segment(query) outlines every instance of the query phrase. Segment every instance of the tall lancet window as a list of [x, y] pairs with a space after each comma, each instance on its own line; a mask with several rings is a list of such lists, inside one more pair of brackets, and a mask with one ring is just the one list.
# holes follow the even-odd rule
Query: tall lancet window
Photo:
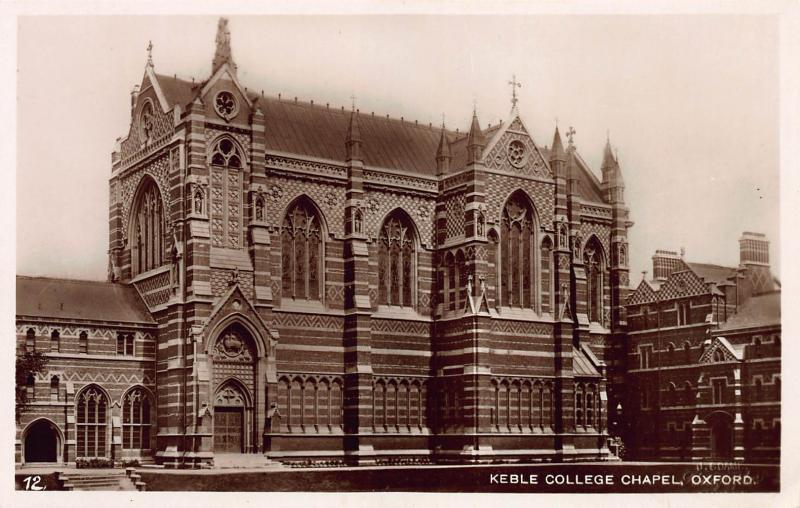
[[320, 280], [322, 253], [322, 239], [319, 215], [314, 207], [305, 199], [300, 199], [290, 206], [283, 222], [281, 234], [282, 242], [282, 297], [287, 298], [311, 300], [320, 300]]
[[154, 181], [148, 179], [140, 190], [133, 210], [132, 223], [132, 265], [135, 275], [161, 266], [164, 262], [164, 251], [165, 247], [164, 238], [164, 215], [162, 205], [161, 195], [157, 186]]
[[501, 305], [510, 307], [533, 308], [536, 291], [536, 266], [535, 255], [537, 243], [536, 238], [536, 220], [533, 208], [527, 198], [519, 191], [510, 197], [503, 210], [501, 232]]
[[242, 192], [244, 159], [237, 144], [231, 139], [223, 137], [213, 145], [210, 154], [210, 165], [211, 187], [209, 208], [211, 217], [211, 234], [212, 246], [216, 247], [238, 249], [242, 244]]
[[604, 261], [601, 247], [595, 238], [592, 238], [586, 245], [584, 250], [583, 259], [585, 266], [587, 282], [587, 313], [590, 321], [595, 322], [602, 323], [603, 319], [603, 309]]
[[415, 280], [415, 240], [412, 226], [407, 216], [399, 212], [395, 212], [387, 218], [381, 229], [378, 244], [379, 266], [379, 303], [385, 305], [412, 306], [412, 297]]

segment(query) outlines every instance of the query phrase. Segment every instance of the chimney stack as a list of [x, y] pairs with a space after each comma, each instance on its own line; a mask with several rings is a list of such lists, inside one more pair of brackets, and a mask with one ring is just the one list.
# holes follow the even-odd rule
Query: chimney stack
[[740, 246], [740, 265], [754, 265], [769, 266], [769, 242], [764, 234], [751, 232], [744, 232], [739, 240]]
[[665, 281], [671, 273], [684, 269], [683, 261], [677, 252], [664, 250], [656, 250], [655, 254], [652, 256], [653, 266], [653, 276], [655, 280], [661, 281]]

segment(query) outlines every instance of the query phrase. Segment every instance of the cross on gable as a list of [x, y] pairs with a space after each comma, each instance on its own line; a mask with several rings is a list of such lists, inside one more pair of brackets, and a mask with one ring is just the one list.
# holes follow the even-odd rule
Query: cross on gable
[[521, 88], [522, 84], [516, 80], [516, 76], [512, 74], [512, 80], [507, 83], [512, 86], [512, 97], [511, 101], [512, 103], [512, 107], [516, 107], [516, 105], [518, 101], [516, 94], [516, 90], [517, 88]]
[[569, 140], [569, 145], [572, 146], [574, 145], [574, 141], [573, 138], [576, 133], [576, 130], [571, 125], [566, 133], [566, 135]]

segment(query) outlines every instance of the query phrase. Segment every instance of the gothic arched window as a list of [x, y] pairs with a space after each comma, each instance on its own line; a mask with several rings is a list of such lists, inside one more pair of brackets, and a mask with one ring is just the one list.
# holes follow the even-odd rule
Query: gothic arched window
[[164, 261], [164, 217], [160, 192], [154, 181], [148, 179], [139, 193], [134, 207], [131, 239], [133, 244], [131, 255], [133, 275], [144, 272], [161, 266]]
[[51, 377], [50, 384], [50, 394], [51, 400], [56, 401], [58, 400], [60, 379], [55, 375]]
[[35, 351], [35, 338], [36, 334], [33, 328], [29, 328], [26, 333], [26, 337], [25, 348], [26, 352], [31, 352]]
[[281, 232], [282, 250], [282, 297], [295, 299], [320, 300], [320, 289], [322, 253], [322, 237], [319, 217], [315, 209], [304, 198], [291, 205], [284, 219]]
[[527, 198], [521, 193], [515, 193], [508, 200], [503, 210], [501, 225], [501, 304], [510, 307], [532, 308], [534, 303], [534, 297], [536, 290], [536, 266], [535, 255], [538, 244], [536, 240], [536, 219], [533, 208]]
[[586, 271], [587, 289], [587, 312], [590, 322], [603, 323], [603, 297], [604, 275], [604, 261], [601, 247], [594, 237], [586, 245], [583, 255], [583, 259]]
[[56, 330], [54, 330], [51, 334], [51, 340], [50, 351], [53, 352], [59, 352], [60, 348], [60, 333]]
[[79, 352], [81, 353], [88, 354], [89, 350], [88, 349], [88, 336], [87, 332], [83, 331], [82, 331], [79, 336]]
[[386, 305], [411, 306], [415, 282], [415, 255], [416, 251], [414, 233], [409, 219], [403, 213], [395, 212], [386, 219], [380, 231], [378, 245], [379, 271], [379, 304]]
[[241, 247], [242, 225], [242, 182], [243, 178], [241, 169], [244, 165], [244, 160], [236, 144], [229, 137], [222, 137], [212, 147], [210, 155], [210, 201], [208, 205], [211, 221], [211, 228], [212, 246], [224, 248], [237, 248]]
[[123, 434], [122, 448], [126, 449], [150, 449], [150, 428], [151, 424], [150, 409], [151, 405], [149, 397], [147, 393], [143, 388], [138, 387], [129, 391], [125, 396], [123, 400], [122, 426]]
[[77, 457], [106, 457], [107, 430], [107, 413], [108, 401], [103, 392], [95, 386], [90, 386], [82, 391], [78, 397], [76, 421], [77, 439]]

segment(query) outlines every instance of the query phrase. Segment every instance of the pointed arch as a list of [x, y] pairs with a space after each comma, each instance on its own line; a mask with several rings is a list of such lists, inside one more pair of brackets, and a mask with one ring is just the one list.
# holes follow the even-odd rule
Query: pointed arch
[[212, 247], [225, 248], [238, 248], [242, 247], [243, 199], [244, 170], [247, 165], [246, 154], [241, 145], [231, 135], [223, 134], [208, 144], [207, 159], [210, 175], [210, 200], [207, 207], [209, 212], [211, 232], [211, 241]]
[[590, 322], [595, 322], [603, 324], [604, 320], [603, 312], [604, 308], [604, 290], [606, 278], [606, 256], [601, 243], [595, 235], [591, 235], [584, 245], [583, 254], [583, 260], [586, 272], [587, 292], [586, 290], [587, 315]]
[[379, 304], [406, 307], [414, 307], [416, 295], [417, 275], [417, 253], [419, 246], [419, 237], [417, 227], [409, 215], [401, 208], [396, 208], [386, 216], [378, 233], [379, 299]]
[[320, 209], [311, 198], [303, 194], [293, 199], [287, 206], [282, 216], [281, 231], [281, 271], [282, 290], [281, 297], [299, 300], [323, 301], [324, 297], [324, 253], [326, 233], [325, 219]]
[[122, 449], [130, 449], [147, 450], [152, 448], [151, 431], [154, 420], [154, 398], [151, 392], [142, 385], [133, 385], [122, 395]]
[[508, 307], [539, 309], [540, 281], [539, 250], [539, 217], [532, 200], [523, 190], [519, 189], [509, 195], [501, 211], [500, 224], [500, 268], [499, 272], [500, 284], [500, 305]]
[[76, 397], [76, 457], [106, 457], [108, 453], [108, 418], [110, 399], [106, 391], [96, 384], [91, 384], [82, 388]]
[[[62, 430], [52, 419], [45, 417], [40, 417], [29, 422], [21, 432], [21, 437], [22, 449], [21, 460], [23, 464], [27, 462], [50, 462], [59, 463], [63, 462], [64, 434]], [[54, 438], [55, 444], [47, 450], [47, 443], [43, 443], [43, 437], [50, 438]], [[43, 453], [49, 457], [42, 457]]]
[[144, 175], [139, 182], [132, 203], [128, 227], [128, 235], [131, 258], [131, 268], [133, 276], [162, 266], [165, 262], [166, 238], [166, 222], [165, 218], [168, 210], [161, 191], [154, 178], [149, 175]]

